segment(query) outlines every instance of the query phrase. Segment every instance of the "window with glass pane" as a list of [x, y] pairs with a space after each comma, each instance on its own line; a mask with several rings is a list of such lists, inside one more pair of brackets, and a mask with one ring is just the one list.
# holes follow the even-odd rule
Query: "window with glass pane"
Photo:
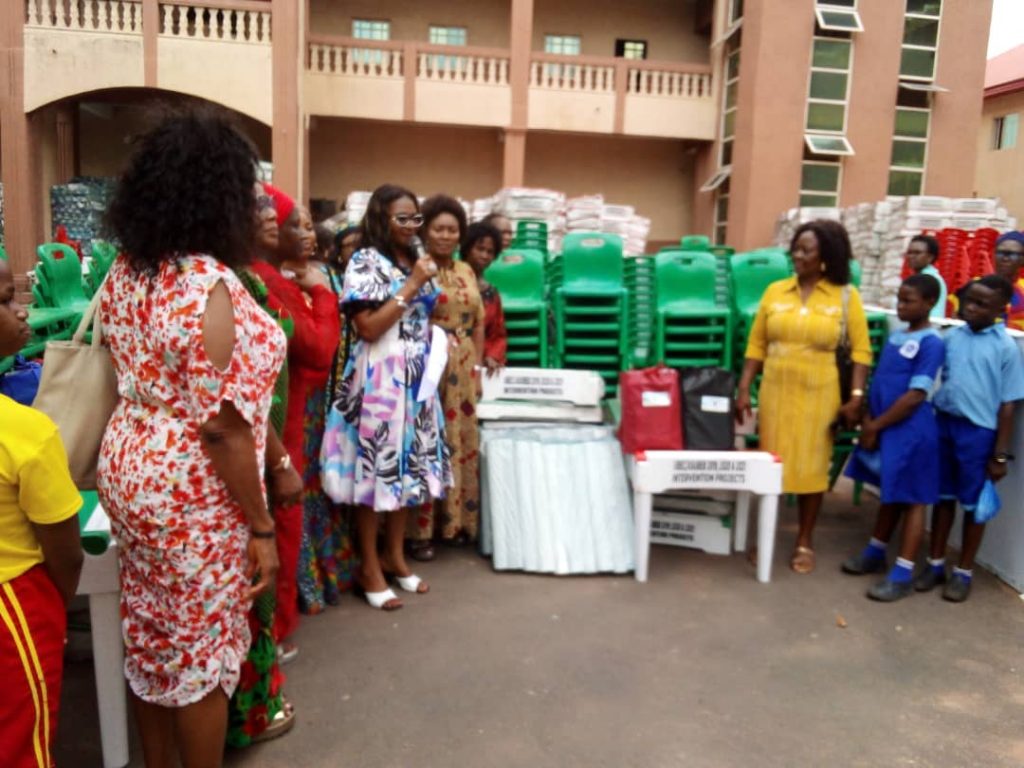
[[799, 203], [800, 207], [837, 207], [838, 201], [838, 195], [825, 195], [801, 194]]
[[802, 167], [801, 190], [807, 192], [829, 192], [834, 193], [838, 192], [840, 169], [839, 164], [829, 164], [805, 162]]
[[845, 104], [808, 103], [807, 128], [811, 130], [830, 132], [843, 132], [845, 124]]
[[817, 0], [817, 6], [832, 6], [854, 8], [856, 7], [856, 0]]
[[545, 40], [545, 52], [550, 54], [571, 55], [579, 55], [581, 51], [581, 37], [573, 35], [546, 35]]
[[903, 42], [907, 45], [930, 47], [937, 47], [939, 23], [938, 19], [915, 17], [906, 17]]
[[813, 68], [848, 70], [850, 65], [851, 42], [846, 40], [816, 38], [814, 42], [812, 64]]
[[720, 165], [731, 165], [733, 154], [733, 139], [722, 141], [721, 150], [721, 158]]
[[816, 15], [819, 26], [822, 30], [845, 32], [859, 32], [864, 30], [857, 11], [831, 10], [819, 7]]
[[900, 76], [917, 79], [934, 79], [936, 51], [927, 49], [909, 48], [904, 47], [902, 51], [900, 71]]
[[1015, 148], [1019, 126], [1019, 114], [1014, 113], [1003, 117], [999, 117], [994, 120], [993, 133], [993, 143], [992, 147], [997, 150]]
[[734, 22], [742, 18], [743, 14], [743, 10], [744, 0], [732, 0], [730, 19], [730, 23]]
[[905, 137], [927, 138], [930, 112], [925, 110], [897, 108], [896, 112], [895, 135]]
[[390, 40], [390, 21], [355, 19], [353, 22], [353, 38], [372, 40], [385, 41]]
[[889, 178], [889, 185], [887, 194], [892, 195], [904, 196], [917, 195], [921, 194], [923, 185], [923, 173], [919, 171], [891, 170]]
[[726, 66], [726, 79], [729, 80], [735, 79], [739, 73], [739, 51], [735, 51], [728, 56]]
[[926, 147], [926, 142], [922, 141], [902, 139], [897, 139], [893, 141], [891, 165], [900, 167], [923, 168], [925, 163]]
[[467, 41], [467, 30], [463, 27], [435, 26], [431, 26], [429, 30], [429, 43], [439, 45], [464, 46]]
[[731, 109], [735, 107], [736, 103], [738, 87], [738, 82], [734, 81], [726, 86], [725, 97], [725, 109]]
[[638, 40], [616, 40], [616, 55], [627, 59], [636, 60], [644, 60], [647, 56], [647, 45], [646, 41]]
[[836, 101], [845, 101], [847, 94], [848, 75], [844, 73], [816, 71], [811, 74], [810, 93], [810, 98]]
[[729, 138], [734, 136], [735, 128], [735, 110], [725, 113], [723, 120], [723, 137]]
[[941, 15], [941, 0], [907, 0], [906, 9], [906, 14], [915, 14], [937, 16]]
[[[390, 39], [390, 21], [353, 19], [353, 37], [360, 39], [380, 41], [386, 41]], [[353, 49], [351, 53], [352, 60], [358, 63], [364, 63], [383, 67], [385, 60], [385, 52], [378, 49]]]

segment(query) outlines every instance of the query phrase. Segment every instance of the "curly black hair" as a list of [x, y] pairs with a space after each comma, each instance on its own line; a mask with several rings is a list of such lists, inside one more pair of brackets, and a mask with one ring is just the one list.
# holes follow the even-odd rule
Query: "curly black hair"
[[120, 179], [106, 217], [106, 229], [120, 244], [134, 270], [154, 276], [163, 262], [194, 252], [212, 255], [231, 268], [249, 263], [252, 258], [256, 201], [254, 194], [258, 154], [253, 144], [236, 129], [225, 111], [204, 105], [169, 115], [140, 139], [128, 168]]
[[409, 198], [419, 212], [419, 204], [416, 195], [411, 191], [403, 187], [392, 184], [385, 184], [378, 187], [372, 194], [360, 226], [362, 233], [361, 247], [372, 248], [389, 258], [393, 256], [393, 246], [390, 236], [390, 216], [388, 210], [391, 204], [399, 199]]
[[479, 241], [490, 238], [494, 248], [496, 257], [502, 252], [502, 238], [501, 233], [496, 227], [489, 223], [487, 223], [486, 219], [469, 225], [464, 234], [461, 248], [461, 252], [464, 256], [470, 253], [472, 249]]
[[850, 263], [852, 259], [852, 250], [847, 232], [843, 225], [833, 220], [819, 219], [800, 225], [793, 235], [790, 246], [790, 253], [795, 249], [797, 240], [804, 233], [809, 231], [814, 233], [818, 242], [819, 257], [824, 267], [824, 277], [836, 286], [844, 286], [850, 283], [851, 279]]
[[467, 220], [464, 207], [455, 198], [442, 194], [436, 194], [424, 201], [421, 211], [424, 217], [423, 230], [424, 234], [434, 219], [443, 214], [448, 213], [455, 217], [458, 223], [460, 240], [467, 230]]

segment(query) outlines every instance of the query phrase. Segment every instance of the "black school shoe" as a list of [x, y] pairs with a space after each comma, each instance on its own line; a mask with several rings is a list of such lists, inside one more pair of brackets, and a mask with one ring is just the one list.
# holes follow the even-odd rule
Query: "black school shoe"
[[863, 575], [873, 573], [881, 573], [888, 570], [885, 557], [868, 557], [862, 552], [845, 560], [841, 565], [841, 570], [845, 573], [853, 575]]
[[914, 590], [921, 592], [926, 592], [930, 591], [940, 584], [946, 583], [947, 579], [945, 568], [934, 568], [930, 564], [926, 563], [923, 570], [916, 577], [913, 582]]
[[963, 602], [967, 600], [971, 590], [972, 580], [968, 579], [957, 573], [953, 573], [942, 594], [943, 599], [952, 602]]
[[884, 579], [868, 589], [866, 594], [870, 599], [882, 602], [894, 602], [910, 595], [913, 591], [914, 587], [912, 581], [900, 582], [895, 582], [889, 579]]

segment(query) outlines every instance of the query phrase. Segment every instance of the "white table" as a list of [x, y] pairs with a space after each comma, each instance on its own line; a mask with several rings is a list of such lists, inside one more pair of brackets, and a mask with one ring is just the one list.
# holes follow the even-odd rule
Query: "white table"
[[675, 490], [733, 491], [737, 492], [735, 509], [736, 523], [734, 550], [745, 550], [751, 498], [758, 495], [758, 555], [757, 578], [762, 584], [770, 581], [777, 518], [778, 498], [782, 491], [782, 463], [775, 455], [765, 452], [729, 451], [647, 451], [639, 453], [630, 463], [634, 501], [635, 577], [640, 583], [647, 580], [651, 532], [653, 495]]
[[86, 552], [77, 594], [88, 596], [89, 604], [93, 655], [99, 714], [101, 742], [104, 768], [123, 768], [129, 761], [126, 683], [123, 668], [124, 659], [119, 600], [118, 554], [116, 543], [112, 538], [110, 544], [102, 555], [94, 556]]

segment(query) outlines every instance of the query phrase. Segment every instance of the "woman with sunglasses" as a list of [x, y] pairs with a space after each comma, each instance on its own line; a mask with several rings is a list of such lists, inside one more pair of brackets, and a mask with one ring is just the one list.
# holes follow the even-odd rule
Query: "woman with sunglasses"
[[1001, 235], [997, 241], [994, 263], [995, 273], [1009, 282], [1013, 288], [1013, 296], [1008, 306], [1005, 321], [1008, 328], [1024, 331], [1024, 281], [1021, 277], [1021, 270], [1024, 265], [1024, 233], [1017, 231], [1010, 231]]
[[447, 333], [449, 354], [440, 389], [446, 424], [446, 438], [452, 454], [453, 487], [437, 510], [439, 518], [435, 523], [434, 510], [428, 507], [420, 512], [409, 531], [412, 558], [422, 561], [433, 560], [435, 553], [432, 543], [435, 535], [448, 544], [463, 545], [477, 538], [480, 496], [478, 475], [479, 441], [476, 408], [481, 383], [480, 374], [483, 362], [485, 318], [484, 308], [474, 271], [466, 261], [456, 261], [454, 257], [467, 230], [465, 211], [458, 201], [446, 195], [434, 195], [423, 203], [423, 238], [427, 252], [439, 266], [437, 282], [442, 294], [433, 312], [432, 321]]
[[[362, 225], [362, 247], [354, 253], [346, 269], [341, 304], [353, 324], [355, 341], [330, 412], [322, 452], [323, 488], [335, 503], [356, 505], [357, 532], [362, 564], [356, 580], [371, 607], [386, 610], [402, 608], [402, 602], [388, 586], [385, 574], [394, 575], [403, 591], [426, 594], [429, 585], [413, 574], [404, 557], [403, 542], [409, 508], [433, 503], [451, 484], [451, 462], [444, 436], [442, 407], [425, 374], [429, 355], [442, 352], [431, 348], [432, 330], [430, 317], [439, 293], [435, 283], [437, 264], [428, 256], [418, 260], [412, 242], [423, 222], [415, 194], [395, 185], [383, 185], [372, 194]], [[381, 514], [385, 516], [384, 550], [379, 553], [376, 545]]]

